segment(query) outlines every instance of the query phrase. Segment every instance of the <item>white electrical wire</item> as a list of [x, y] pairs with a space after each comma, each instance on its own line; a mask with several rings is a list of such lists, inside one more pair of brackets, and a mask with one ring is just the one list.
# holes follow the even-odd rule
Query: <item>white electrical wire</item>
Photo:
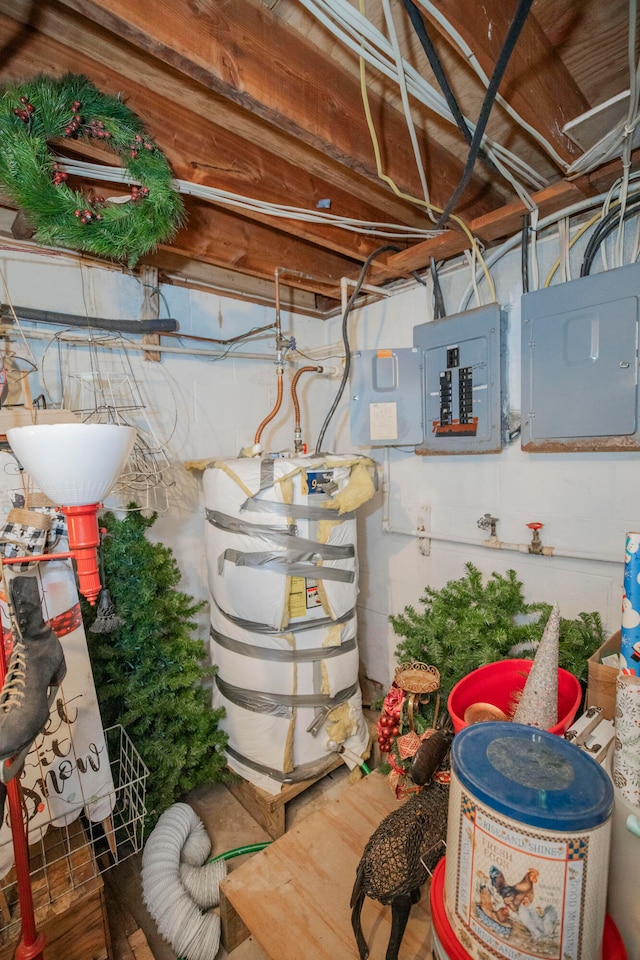
[[383, 10], [393, 51], [404, 113], [411, 141], [425, 201], [428, 207], [428, 213], [435, 221], [435, 215], [431, 209], [429, 191], [412, 115], [407, 92], [406, 76], [403, 67], [402, 57], [389, 0], [382, 0]]
[[[605, 203], [610, 196], [610, 191], [594, 197], [586, 198], [561, 210], [555, 212], [540, 220], [536, 227], [536, 232], [540, 232], [565, 217], [570, 218]], [[494, 266], [498, 261], [521, 242], [521, 234], [514, 234], [498, 247], [493, 249], [485, 258], [487, 268]], [[469, 283], [462, 295], [457, 310], [458, 314], [464, 312], [473, 293], [473, 284]], [[476, 273], [476, 281], [480, 281], [484, 275], [484, 271], [479, 269]], [[640, 177], [640, 170], [630, 175], [630, 181]], [[536, 271], [536, 279], [532, 289], [538, 289], [539, 284]]]
[[570, 258], [569, 253], [569, 221], [566, 217], [559, 220], [558, 225], [558, 235], [560, 251], [560, 268], [561, 282], [566, 282], [571, 279], [569, 262]]
[[619, 217], [619, 224], [616, 241], [616, 257], [617, 265], [621, 266], [624, 261], [624, 240], [625, 234], [624, 217], [628, 195], [628, 191], [633, 135], [638, 118], [638, 92], [639, 88], [635, 58], [635, 42], [637, 23], [637, 0], [629, 0], [628, 58], [630, 79], [629, 104], [626, 121], [626, 135], [622, 150], [623, 180]]
[[471, 281], [475, 298], [476, 305], [477, 307], [481, 306], [481, 302], [478, 284], [476, 276], [477, 265], [476, 248], [474, 247], [472, 251], [468, 250], [464, 251], [465, 256], [470, 267], [471, 273]]
[[635, 52], [637, 21], [637, 0], [629, 0], [628, 56], [630, 81], [629, 104], [626, 117], [621, 120], [603, 137], [570, 166], [567, 171], [570, 176], [589, 172], [620, 153], [622, 147], [623, 165], [628, 169], [635, 129], [640, 121], [639, 106], [640, 82], [640, 62], [636, 63]]
[[[433, 238], [444, 232], [421, 228], [381, 222], [365, 221], [334, 215], [326, 212], [314, 211], [252, 199], [216, 188], [177, 179], [172, 181], [173, 187], [184, 195], [189, 195], [226, 206], [236, 207], [253, 212], [287, 219], [313, 223], [321, 223], [350, 231], [382, 238], [416, 240]], [[65, 158], [57, 158], [60, 169], [70, 173], [100, 181], [132, 184], [136, 182], [127, 171], [119, 167], [96, 164]]]
[[[373, 25], [345, 0], [298, 0], [302, 5], [340, 41], [389, 79], [399, 84], [398, 71], [394, 63], [392, 45]], [[504, 172], [507, 167], [520, 177], [526, 180], [533, 189], [542, 189], [549, 182], [522, 159], [486, 136], [482, 140], [484, 149], [513, 186], [511, 175]], [[451, 124], [457, 124], [444, 97], [426, 82], [422, 76], [407, 62], [403, 60], [403, 69], [408, 90], [419, 102]], [[466, 118], [467, 125], [473, 134], [476, 125]]]
[[[478, 61], [475, 55], [464, 39], [455, 29], [436, 5], [428, 0], [417, 0], [427, 10], [429, 14], [443, 29], [454, 42], [484, 85], [488, 87], [490, 80]], [[511, 117], [544, 148], [547, 153], [561, 169], [567, 170], [568, 164], [557, 152], [553, 145], [535, 128], [522, 118], [517, 112], [499, 93], [495, 99]]]

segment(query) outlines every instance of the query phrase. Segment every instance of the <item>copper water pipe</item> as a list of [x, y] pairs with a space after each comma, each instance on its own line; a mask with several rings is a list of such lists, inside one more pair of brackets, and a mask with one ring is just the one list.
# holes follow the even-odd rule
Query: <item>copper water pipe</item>
[[283, 394], [283, 376], [284, 372], [282, 368], [278, 366], [277, 373], [277, 395], [275, 404], [271, 412], [266, 416], [257, 429], [254, 440], [254, 446], [258, 446], [260, 443], [260, 439], [263, 431], [266, 426], [276, 415], [281, 406]]
[[301, 424], [300, 407], [296, 390], [298, 381], [302, 374], [306, 372], [314, 372], [323, 373], [323, 366], [306, 365], [298, 369], [292, 380], [291, 387], [291, 395], [294, 408], [295, 417], [294, 438], [294, 449], [295, 453], [299, 453], [303, 448], [301, 429]]

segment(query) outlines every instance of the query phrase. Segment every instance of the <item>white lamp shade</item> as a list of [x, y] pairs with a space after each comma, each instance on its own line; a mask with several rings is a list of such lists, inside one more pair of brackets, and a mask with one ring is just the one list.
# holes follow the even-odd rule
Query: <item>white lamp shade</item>
[[39, 488], [57, 505], [67, 506], [97, 503], [106, 496], [116, 481], [130, 454], [136, 435], [135, 428], [121, 425], [88, 423], [44, 424], [12, 428], [7, 431], [7, 439], [18, 460]]

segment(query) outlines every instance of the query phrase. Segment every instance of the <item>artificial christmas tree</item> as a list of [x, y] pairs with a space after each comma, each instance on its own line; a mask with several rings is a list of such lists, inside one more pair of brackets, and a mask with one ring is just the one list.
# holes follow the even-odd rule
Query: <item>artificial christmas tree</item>
[[[145, 518], [135, 504], [130, 504], [123, 520], [109, 512], [100, 519], [106, 530], [102, 545], [105, 578], [118, 613], [125, 623], [112, 633], [87, 633], [100, 706], [105, 725], [123, 724], [149, 770], [146, 831], [152, 828], [160, 814], [189, 789], [226, 778], [225, 754], [226, 735], [217, 727], [223, 711], [210, 708], [210, 694], [201, 684], [212, 671], [200, 665], [205, 653], [203, 642], [193, 637], [194, 617], [203, 605], [176, 588], [182, 577], [172, 552], [161, 543], [152, 543], [145, 534], [157, 517]], [[86, 604], [82, 610], [88, 624], [96, 612]]]

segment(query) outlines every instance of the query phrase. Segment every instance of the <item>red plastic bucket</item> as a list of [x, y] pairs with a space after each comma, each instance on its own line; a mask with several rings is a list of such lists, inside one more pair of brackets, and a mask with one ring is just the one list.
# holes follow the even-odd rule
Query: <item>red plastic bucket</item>
[[[468, 725], [464, 720], [465, 711], [473, 704], [488, 703], [508, 714], [512, 708], [511, 702], [514, 693], [523, 689], [533, 661], [521, 659], [509, 659], [494, 662], [478, 668], [461, 679], [453, 688], [448, 699], [448, 709], [456, 734]], [[558, 672], [558, 723], [549, 731], [561, 736], [570, 726], [581, 703], [582, 691], [579, 680], [571, 673], [559, 667]]]
[[[445, 860], [444, 856], [435, 868], [431, 884], [430, 901], [432, 920], [432, 942], [433, 960], [472, 960], [469, 954], [462, 946], [452, 930], [445, 911], [444, 900]], [[602, 960], [628, 960], [628, 956], [619, 932], [610, 916], [606, 914], [602, 945]]]

